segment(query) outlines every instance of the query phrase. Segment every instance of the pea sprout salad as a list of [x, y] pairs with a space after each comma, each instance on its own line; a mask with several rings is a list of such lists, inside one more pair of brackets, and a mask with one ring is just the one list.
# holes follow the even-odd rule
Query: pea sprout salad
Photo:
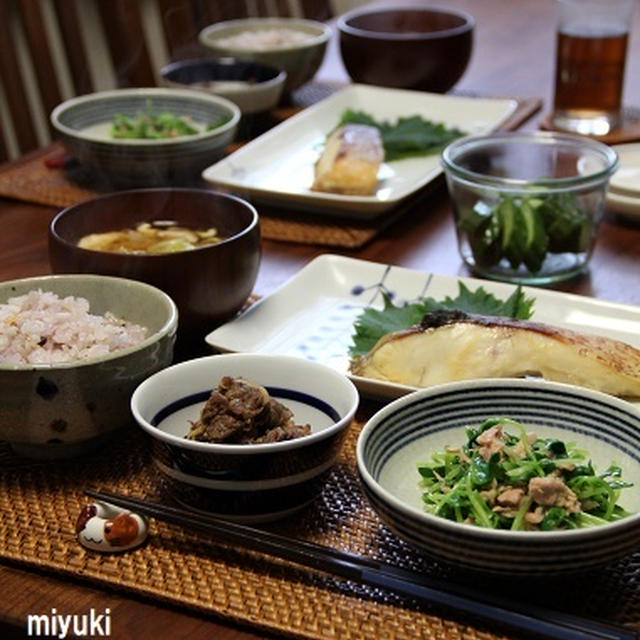
[[220, 116], [206, 126], [197, 124], [189, 116], [176, 114], [169, 112], [155, 112], [149, 102], [145, 111], [138, 112], [134, 117], [120, 113], [114, 115], [111, 130], [111, 137], [119, 139], [166, 139], [197, 134], [201, 132], [215, 129], [229, 121], [231, 117], [225, 114]]
[[432, 455], [431, 460], [417, 465], [425, 511], [458, 522], [489, 528], [522, 531], [546, 531], [583, 528], [607, 523], [631, 515], [617, 503], [621, 490], [633, 485], [621, 479], [622, 469], [614, 463], [600, 473], [596, 472], [587, 452], [576, 447], [575, 443], [568, 443], [552, 438], [540, 438], [534, 433], [528, 432], [522, 423], [507, 417], [490, 417], [476, 427], [466, 426], [466, 443], [458, 447], [448, 446]]

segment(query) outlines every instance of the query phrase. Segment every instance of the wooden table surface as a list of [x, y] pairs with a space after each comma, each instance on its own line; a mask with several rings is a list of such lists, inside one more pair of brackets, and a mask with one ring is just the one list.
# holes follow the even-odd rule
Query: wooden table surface
[[[473, 59], [455, 91], [492, 96], [540, 97], [544, 100], [544, 109], [525, 124], [524, 128], [536, 128], [551, 105], [555, 47], [553, 0], [449, 0], [447, 4], [469, 10], [477, 19]], [[83, 611], [110, 608], [113, 628], [112, 637], [120, 639], [183, 638], [248, 639], [266, 636], [213, 619], [79, 584], [70, 583], [42, 573], [4, 564], [0, 566], [0, 638], [20, 638], [26, 634], [27, 613], [49, 612], [53, 606], [60, 611]], [[451, 208], [446, 189], [441, 187], [415, 211], [405, 216], [360, 250], [339, 252], [349, 256], [450, 275], [469, 275], [457, 253]], [[640, 304], [640, 219], [623, 218], [611, 210], [606, 212], [589, 272], [555, 288], [610, 301]], [[46, 241], [47, 227], [56, 209], [0, 198], [0, 280], [49, 273]], [[256, 288], [258, 295], [268, 294], [312, 259], [326, 250], [321, 247], [265, 240], [263, 260]], [[640, 106], [640, 83], [632, 80], [640, 76], [640, 16], [637, 11], [630, 41], [625, 92], [625, 104]], [[317, 78], [324, 81], [347, 80], [334, 40]]]

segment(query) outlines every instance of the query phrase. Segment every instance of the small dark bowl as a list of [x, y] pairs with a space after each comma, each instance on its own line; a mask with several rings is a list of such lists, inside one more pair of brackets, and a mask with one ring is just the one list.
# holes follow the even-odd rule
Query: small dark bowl
[[191, 59], [172, 62], [161, 69], [162, 78], [167, 85], [174, 88], [193, 89], [221, 96], [235, 103], [241, 110], [243, 117], [252, 114], [264, 112], [277, 106], [283, 91], [286, 76], [286, 72], [271, 66], [252, 61], [239, 60], [230, 57], [215, 59]]
[[341, 56], [348, 74], [356, 82], [375, 85], [443, 93], [455, 85], [467, 68], [471, 55], [475, 19], [467, 13], [449, 8], [423, 7], [416, 5], [405, 5], [392, 8], [358, 8], [339, 17], [338, 25]]
[[[146, 282], [163, 290], [175, 301], [179, 312], [179, 343], [194, 343], [203, 339], [207, 332], [232, 317], [245, 303], [254, 286], [260, 264], [261, 250], [258, 214], [253, 206], [237, 197], [200, 189], [171, 188], [126, 190], [95, 198], [64, 209], [52, 220], [49, 231], [49, 260], [54, 273], [92, 273], [125, 277]], [[143, 221], [172, 220], [179, 225], [200, 229], [216, 227], [223, 240], [218, 243], [194, 249], [165, 254], [125, 254], [84, 249], [77, 246], [78, 241], [87, 234], [132, 228]]]

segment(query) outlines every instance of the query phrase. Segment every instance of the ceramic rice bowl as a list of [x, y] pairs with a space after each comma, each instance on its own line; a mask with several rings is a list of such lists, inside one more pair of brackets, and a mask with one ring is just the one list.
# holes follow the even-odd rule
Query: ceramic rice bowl
[[177, 309], [171, 298], [157, 288], [136, 281], [106, 276], [73, 274], [27, 278], [0, 283], [0, 305], [9, 299], [39, 289], [57, 294], [61, 298], [69, 296], [86, 298], [90, 304], [89, 313], [101, 315], [110, 311], [119, 318], [148, 327], [147, 336], [140, 342], [105, 355], [58, 363], [28, 364], [0, 361], [0, 440], [8, 442], [17, 453], [31, 457], [51, 459], [76, 456], [103, 444], [114, 436], [117, 430], [136, 426], [129, 409], [130, 397], [136, 387], [147, 377], [171, 363], [177, 327]]
[[[607, 563], [632, 552], [640, 547], [640, 418], [638, 406], [601, 393], [563, 384], [536, 380], [493, 380], [489, 379], [444, 384], [410, 394], [386, 406], [368, 421], [359, 436], [357, 447], [357, 465], [365, 493], [383, 522], [394, 532], [426, 555], [459, 567], [505, 575], [548, 575], [587, 570]], [[589, 453], [596, 471], [604, 471], [613, 461], [621, 466], [623, 479], [636, 487], [622, 491], [619, 504], [633, 514], [617, 521], [588, 528], [554, 531], [520, 531], [496, 530], [454, 522], [423, 511], [417, 463], [429, 460], [433, 452], [465, 442], [465, 425], [477, 425], [491, 416], [508, 416], [521, 422], [540, 437], [553, 436], [566, 442], [574, 442]]]
[[[190, 360], [170, 367], [146, 380], [134, 392], [131, 402], [132, 411], [139, 425], [149, 435], [152, 455], [162, 488], [170, 497], [186, 506], [224, 518], [242, 522], [259, 522], [283, 518], [310, 503], [318, 496], [327, 474], [335, 462], [358, 404], [358, 391], [348, 378], [324, 365], [294, 357], [259, 354], [223, 354]], [[287, 441], [261, 444], [220, 444], [185, 439], [192, 421], [197, 420], [204, 403], [223, 376], [241, 377], [265, 387], [271, 396], [292, 410], [296, 424], [311, 424], [311, 434]]]
[[[257, 62], [284, 70], [287, 75], [284, 87], [285, 96], [309, 81], [313, 78], [324, 60], [328, 43], [332, 35], [331, 26], [319, 21], [287, 17], [253, 17], [219, 22], [207, 26], [198, 34], [199, 41], [211, 54], [217, 57], [231, 56]], [[308, 37], [300, 42], [269, 46], [264, 43], [246, 42], [241, 45], [228, 45], [228, 39], [244, 34], [271, 32], [279, 30], [289, 30], [296, 31]]]

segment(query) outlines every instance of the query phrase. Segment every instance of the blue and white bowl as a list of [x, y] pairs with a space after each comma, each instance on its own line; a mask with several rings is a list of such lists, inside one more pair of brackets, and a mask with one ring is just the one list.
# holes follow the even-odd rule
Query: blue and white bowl
[[[359, 398], [356, 388], [348, 378], [324, 365], [295, 357], [255, 354], [222, 354], [187, 361], [168, 368], [144, 381], [132, 395], [131, 406], [134, 417], [151, 438], [152, 456], [159, 473], [162, 487], [171, 497], [187, 506], [224, 518], [245, 522], [259, 522], [282, 518], [310, 503], [319, 493], [327, 473], [333, 465], [341, 449], [347, 429], [355, 413]], [[202, 407], [223, 376], [241, 377], [265, 387], [271, 396], [291, 409], [298, 424], [310, 423], [312, 434], [284, 442], [256, 444], [224, 444], [200, 442], [184, 439], [190, 428], [190, 422], [198, 419]]]
[[[601, 565], [640, 549], [640, 409], [632, 404], [605, 394], [568, 385], [537, 380], [501, 380], [485, 379], [444, 384], [412, 393], [384, 407], [365, 424], [357, 443], [357, 465], [366, 495], [383, 522], [400, 537], [428, 555], [457, 566], [504, 575], [541, 575], [580, 571]], [[519, 531], [495, 530], [455, 522], [427, 513], [423, 510], [417, 463], [429, 460], [434, 452], [466, 442], [465, 426], [478, 424], [492, 416], [508, 416], [521, 422], [540, 437], [555, 437], [566, 442], [574, 442], [589, 453], [596, 470], [604, 470], [614, 461], [622, 467], [624, 479], [636, 487], [623, 490], [619, 504], [634, 514], [616, 522], [590, 528], [556, 531]]]

